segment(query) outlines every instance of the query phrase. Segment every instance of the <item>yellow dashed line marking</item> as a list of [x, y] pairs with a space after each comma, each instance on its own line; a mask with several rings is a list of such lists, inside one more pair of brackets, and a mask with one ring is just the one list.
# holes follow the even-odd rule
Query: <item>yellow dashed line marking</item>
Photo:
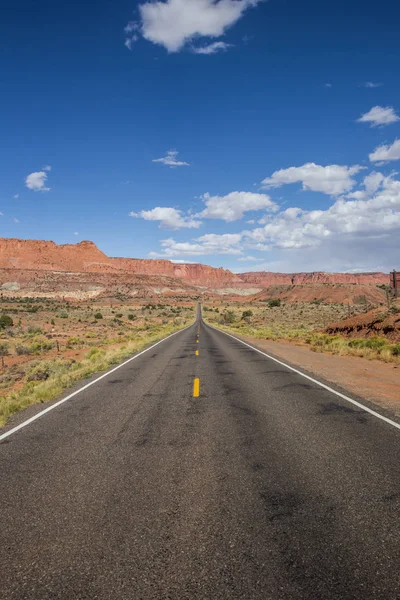
[[200, 351], [196, 350], [196, 356], [199, 356], [199, 352]]
[[193, 397], [197, 398], [200, 394], [200, 380], [201, 379], [197, 378], [194, 380], [193, 393]]

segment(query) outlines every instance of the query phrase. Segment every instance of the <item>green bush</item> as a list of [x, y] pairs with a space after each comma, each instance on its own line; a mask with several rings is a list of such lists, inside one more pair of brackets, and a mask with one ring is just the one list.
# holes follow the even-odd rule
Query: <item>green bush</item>
[[67, 311], [63, 310], [59, 312], [57, 316], [60, 318], [67, 319], [69, 316]]
[[39, 335], [43, 333], [40, 327], [33, 326], [29, 326], [27, 330], [29, 335], [32, 336]]
[[132, 321], [136, 320], [137, 318], [137, 316], [133, 314], [129, 314], [128, 317], [129, 320]]
[[95, 314], [94, 317], [94, 318], [98, 320], [103, 319], [103, 317], [102, 313], [99, 312]]
[[35, 354], [40, 354], [41, 352], [50, 350], [53, 348], [53, 344], [44, 339], [38, 339], [34, 340], [30, 346], [29, 345], [30, 353]]
[[366, 348], [373, 349], [378, 351], [388, 343], [386, 339], [377, 337], [373, 337], [368, 339], [353, 339], [348, 342], [349, 347], [354, 348]]
[[269, 308], [280, 307], [281, 305], [281, 300], [279, 299], [270, 299], [268, 302], [268, 304]]
[[236, 316], [234, 312], [229, 310], [226, 310], [223, 314], [224, 321], [227, 323], [234, 323], [236, 320]]
[[242, 319], [243, 319], [253, 316], [253, 312], [250, 310], [247, 310], [243, 311], [242, 315]]
[[0, 356], [8, 356], [9, 352], [9, 344], [7, 343], [0, 343]]
[[400, 357], [400, 343], [396, 343], [398, 344], [393, 344], [389, 346], [392, 356], [395, 356]]
[[31, 313], [36, 313], [41, 309], [44, 307], [38, 306], [32, 306], [28, 308], [27, 308], [26, 312]]
[[0, 316], [0, 329], [4, 329], [8, 327], [12, 327], [14, 324], [13, 319], [9, 316], [4, 314]]

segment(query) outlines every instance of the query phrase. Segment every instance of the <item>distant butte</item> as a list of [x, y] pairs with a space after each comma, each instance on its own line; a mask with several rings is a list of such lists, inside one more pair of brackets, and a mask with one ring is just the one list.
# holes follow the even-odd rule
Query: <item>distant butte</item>
[[[326, 273], [322, 272], [287, 274], [268, 272], [248, 272], [237, 274], [222, 268], [215, 268], [201, 264], [176, 264], [167, 260], [120, 258], [107, 257], [92, 241], [85, 241], [75, 244], [58, 245], [51, 241], [0, 238], [0, 283], [3, 293], [22, 295], [25, 290], [33, 295], [71, 293], [73, 298], [82, 299], [108, 293], [123, 288], [125, 294], [142, 297], [173, 294], [186, 295], [205, 292], [234, 296], [255, 296], [265, 292], [272, 286], [287, 286], [292, 289], [297, 286], [345, 285], [358, 286], [375, 286], [389, 283], [389, 275], [384, 273]], [[379, 301], [381, 289], [376, 291], [369, 301]], [[295, 301], [293, 293], [288, 297], [288, 301]], [[62, 291], [63, 281], [66, 289]]]

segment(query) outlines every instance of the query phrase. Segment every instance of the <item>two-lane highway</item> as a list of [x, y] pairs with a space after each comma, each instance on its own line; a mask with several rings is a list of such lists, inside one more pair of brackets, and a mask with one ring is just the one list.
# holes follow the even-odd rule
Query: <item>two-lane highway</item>
[[194, 325], [156, 346], [0, 443], [0, 597], [5, 600], [96, 599], [102, 600], [217, 599], [284, 600], [289, 599], [394, 600], [400, 598], [400, 430], [221, 332], [204, 324], [200, 317]]

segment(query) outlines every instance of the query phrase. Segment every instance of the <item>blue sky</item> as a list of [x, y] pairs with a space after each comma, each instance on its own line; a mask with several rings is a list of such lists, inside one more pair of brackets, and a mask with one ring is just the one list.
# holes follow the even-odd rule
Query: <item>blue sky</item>
[[69, 244], [89, 238], [110, 256], [157, 257], [222, 266], [236, 271], [387, 270], [400, 265], [400, 182], [397, 173], [400, 163], [400, 40], [398, 33], [400, 5], [393, 1], [338, 0], [331, 4], [314, 0], [172, 0], [56, 3], [42, 0], [7, 5], [2, 21], [0, 63], [2, 174], [0, 185], [1, 236], [52, 240]]

